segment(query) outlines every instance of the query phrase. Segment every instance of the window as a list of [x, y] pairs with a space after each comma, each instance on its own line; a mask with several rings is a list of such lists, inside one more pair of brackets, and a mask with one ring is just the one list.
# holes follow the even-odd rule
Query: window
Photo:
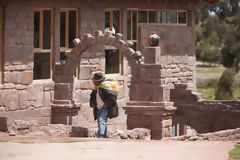
[[149, 11], [149, 19], [148, 17], [149, 23], [157, 23], [157, 12], [153, 11]]
[[138, 50], [138, 34], [137, 36], [138, 30], [138, 25], [142, 23], [149, 24], [169, 24], [182, 25], [186, 26], [187, 24], [187, 11], [162, 11], [156, 10], [140, 9], [128, 9], [127, 12], [127, 39], [132, 41], [134, 45], [133, 48], [134, 50]]
[[[65, 56], [65, 52], [70, 51], [74, 48], [73, 40], [78, 37], [78, 9], [76, 8], [64, 8], [60, 9], [60, 62], [61, 64], [65, 64], [67, 57]], [[78, 78], [79, 78], [79, 63], [78, 65], [77, 63], [75, 76]]]
[[35, 9], [34, 14], [34, 75], [33, 79], [47, 79], [51, 78], [52, 74], [52, 24], [52, 9]]
[[78, 18], [77, 9], [61, 9], [60, 12], [60, 53], [60, 60], [61, 64], [64, 64], [66, 59], [65, 53], [68, 49], [70, 51], [73, 47], [74, 49], [74, 45], [72, 41], [77, 37], [78, 37]]
[[106, 64], [105, 62], [106, 68], [105, 72], [106, 74], [115, 73], [119, 73], [119, 50], [117, 49], [113, 50], [115, 49], [106, 49], [105, 52]]
[[171, 24], [177, 24], [177, 12], [173, 11], [169, 11], [171, 12], [168, 12], [168, 23]]
[[[121, 54], [119, 51], [119, 50], [112, 46], [105, 46], [105, 72], [106, 74], [121, 73], [121, 67], [122, 61]], [[108, 31], [112, 31], [113, 35], [114, 35], [117, 33], [121, 33], [121, 13], [119, 9], [106, 9], [105, 12], [105, 32]]]
[[178, 14], [178, 24], [187, 24], [187, 12], [185, 11], [179, 11]]
[[166, 24], [167, 22], [167, 17], [166, 19], [167, 15], [165, 11], [159, 11], [158, 14], [158, 23]]
[[138, 23], [147, 23], [147, 11], [138, 11]]
[[137, 22], [138, 17], [138, 13], [137, 10], [128, 10], [127, 13], [127, 39], [132, 41], [134, 45], [133, 48], [135, 50], [137, 50], [138, 46], [137, 45], [137, 38], [138, 40], [137, 34], [138, 30], [137, 25], [138, 27], [138, 20]]

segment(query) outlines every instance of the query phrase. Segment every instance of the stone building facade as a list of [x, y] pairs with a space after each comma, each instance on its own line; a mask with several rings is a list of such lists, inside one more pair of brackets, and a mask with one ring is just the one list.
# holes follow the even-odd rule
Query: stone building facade
[[[61, 75], [61, 68], [57, 67], [66, 63], [66, 56], [73, 50], [74, 46], [72, 41], [76, 38], [83, 40], [87, 33], [94, 35], [96, 30], [100, 30], [104, 33], [109, 33], [106, 31], [112, 31], [113, 35], [117, 37], [117, 33], [121, 33], [124, 37], [121, 37], [124, 42], [131, 41], [133, 50], [141, 52], [143, 61], [147, 61], [145, 53], [148, 46], [147, 38], [153, 31], [160, 36], [161, 40], [159, 45], [160, 51], [158, 62], [161, 70], [160, 75], [163, 79], [167, 93], [166, 92], [167, 100], [174, 102], [174, 96], [170, 97], [170, 93], [180, 86], [192, 92], [196, 91], [195, 66], [194, 25], [194, 7], [199, 0], [148, 0], [144, 1], [132, 0], [124, 0], [120, 1], [110, 0], [91, 0], [87, 1], [81, 0], [9, 0], [4, 0], [0, 2], [1, 20], [1, 45], [1, 68], [0, 103], [0, 117], [8, 117], [10, 123], [15, 119], [19, 119], [30, 120], [35, 119], [51, 123], [51, 107], [54, 103], [54, 99], [61, 99], [67, 96], [68, 92], [65, 92], [61, 85], [57, 85], [58, 78], [65, 79]], [[86, 126], [92, 125], [94, 122], [91, 108], [89, 106], [89, 97], [92, 86], [91, 78], [93, 74], [100, 71], [105, 72], [106, 77], [111, 77], [118, 80], [120, 87], [118, 99], [118, 103], [120, 107], [120, 117], [110, 121], [113, 128], [126, 128], [126, 116], [122, 108], [130, 100], [148, 101], [150, 95], [155, 95], [160, 97], [165, 94], [158, 90], [151, 90], [146, 86], [138, 86], [138, 80], [133, 78], [133, 73], [129, 64], [129, 60], [127, 56], [120, 52], [118, 48], [111, 45], [98, 43], [83, 51], [74, 68], [74, 74], [73, 83], [71, 94], [74, 105], [81, 108], [77, 115], [72, 120], [72, 124]], [[141, 77], [150, 79], [155, 76], [159, 68], [145, 69], [152, 66], [146, 66], [140, 70]], [[132, 85], [132, 89], [134, 97], [129, 96], [129, 88], [133, 81], [136, 89]], [[138, 88], [142, 88], [146, 94], [136, 95], [139, 93]], [[59, 93], [54, 92], [54, 89], [58, 89]], [[215, 1], [206, 1], [210, 3], [215, 3]]]

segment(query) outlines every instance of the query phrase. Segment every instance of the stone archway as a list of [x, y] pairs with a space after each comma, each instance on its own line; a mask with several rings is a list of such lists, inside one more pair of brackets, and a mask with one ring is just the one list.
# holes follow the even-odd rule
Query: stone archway
[[95, 31], [93, 35], [91, 34], [85, 34], [83, 40], [77, 39], [73, 40], [75, 47], [71, 52], [64, 54], [68, 57], [65, 64], [57, 65], [55, 67], [55, 72], [54, 79], [55, 83], [54, 90], [54, 98], [52, 106], [51, 119], [51, 123], [71, 124], [71, 117], [77, 114], [80, 108], [76, 106], [73, 100], [73, 86], [75, 70], [76, 65], [80, 59], [84, 51], [91, 47], [95, 45], [110, 45], [119, 49], [122, 54], [127, 58], [131, 71], [132, 76], [139, 77], [140, 67], [140, 63], [141, 53], [138, 51], [134, 51], [131, 47], [131, 42], [123, 40], [123, 35], [119, 33], [114, 36], [113, 37], [112, 32], [108, 32], [104, 34], [100, 31]]

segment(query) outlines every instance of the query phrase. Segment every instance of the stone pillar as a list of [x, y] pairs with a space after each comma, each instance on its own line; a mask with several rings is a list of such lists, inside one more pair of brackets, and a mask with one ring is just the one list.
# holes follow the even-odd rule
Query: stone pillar
[[77, 115], [79, 110], [80, 110], [80, 107], [76, 107], [76, 106], [73, 100], [73, 84], [74, 76], [71, 74], [65, 74], [63, 69], [64, 67], [64, 65], [56, 65], [55, 71], [54, 82], [55, 80], [54, 93], [54, 100], [51, 106], [51, 123], [56, 124], [60, 124], [71, 125], [72, 123], [72, 116], [76, 116]]
[[171, 77], [171, 71], [163, 68], [163, 67], [160, 63], [160, 47], [146, 47], [144, 51], [144, 62], [140, 66], [140, 77], [132, 77], [131, 81], [130, 92], [130, 100], [124, 108], [127, 115], [127, 125], [128, 129], [139, 128], [147, 128], [151, 130], [151, 139], [159, 139], [171, 136], [172, 116], [176, 109], [173, 105], [173, 102], [170, 102], [170, 95], [169, 80]]

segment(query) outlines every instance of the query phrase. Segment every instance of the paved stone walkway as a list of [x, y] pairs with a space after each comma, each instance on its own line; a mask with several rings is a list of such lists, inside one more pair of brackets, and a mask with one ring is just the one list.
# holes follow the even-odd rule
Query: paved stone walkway
[[[36, 137], [32, 138], [20, 137], [7, 138], [10, 142], [0, 142], [0, 159], [3, 160], [69, 160], [228, 160], [228, 152], [234, 147], [235, 143], [227, 141], [223, 142], [203, 141], [192, 142], [170, 141], [135, 141], [98, 139], [78, 138], [46, 138], [40, 139]], [[5, 138], [0, 136], [0, 140], [3, 141]]]

